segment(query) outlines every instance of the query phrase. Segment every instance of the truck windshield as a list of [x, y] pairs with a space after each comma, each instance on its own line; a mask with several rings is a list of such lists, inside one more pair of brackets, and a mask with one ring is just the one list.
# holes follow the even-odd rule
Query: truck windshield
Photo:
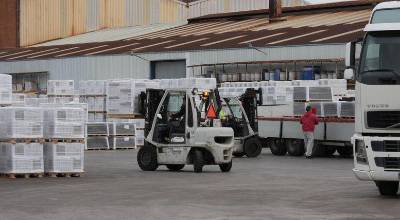
[[400, 51], [400, 32], [398, 31], [395, 32], [392, 31], [388, 32], [377, 32], [369, 33], [366, 37], [364, 42], [363, 49], [360, 60], [360, 64], [359, 73], [357, 80], [362, 83], [372, 85], [396, 85], [400, 84], [400, 65], [399, 61]]
[[375, 24], [376, 23], [398, 23], [400, 20], [400, 9], [398, 8], [394, 9], [391, 9], [379, 10], [375, 12], [371, 21], [371, 23]]

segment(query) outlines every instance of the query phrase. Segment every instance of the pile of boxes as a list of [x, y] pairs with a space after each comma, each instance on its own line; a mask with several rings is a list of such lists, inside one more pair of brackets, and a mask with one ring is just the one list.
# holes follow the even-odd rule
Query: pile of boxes
[[44, 109], [44, 133], [45, 141], [44, 146], [45, 172], [50, 174], [59, 173], [80, 173], [84, 172], [84, 160], [85, 126], [85, 113], [82, 108], [62, 107], [48, 107]]
[[48, 102], [51, 103], [62, 103], [75, 102], [79, 102], [79, 96], [75, 90], [74, 84], [74, 80], [49, 80], [47, 84], [47, 90]]
[[5, 107], [0, 109], [0, 173], [13, 175], [22, 174], [28, 175], [29, 174], [42, 174], [44, 170], [43, 143], [42, 141], [43, 135], [43, 112], [41, 108], [15, 107]]
[[12, 77], [9, 75], [4, 74], [0, 74], [0, 105], [11, 105], [12, 101]]
[[80, 102], [87, 103], [88, 107], [88, 122], [106, 122], [106, 81], [102, 80], [90, 80], [88, 81], [80, 81], [79, 86]]

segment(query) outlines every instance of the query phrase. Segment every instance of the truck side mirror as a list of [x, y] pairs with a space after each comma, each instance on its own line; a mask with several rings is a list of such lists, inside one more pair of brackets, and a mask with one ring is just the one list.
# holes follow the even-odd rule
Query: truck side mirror
[[344, 75], [344, 79], [349, 80], [355, 79], [354, 78], [354, 69], [350, 68], [346, 69], [345, 68]]
[[354, 42], [349, 42], [351, 43], [347, 43], [346, 46], [345, 62], [346, 68], [354, 68], [355, 66], [355, 59], [356, 47], [356, 43]]

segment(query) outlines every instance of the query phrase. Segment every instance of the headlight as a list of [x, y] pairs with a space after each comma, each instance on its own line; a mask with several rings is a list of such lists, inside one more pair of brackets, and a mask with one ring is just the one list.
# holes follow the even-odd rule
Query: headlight
[[368, 164], [368, 159], [367, 155], [366, 148], [365, 144], [363, 140], [356, 140], [355, 145], [356, 158], [358, 163], [361, 163]]

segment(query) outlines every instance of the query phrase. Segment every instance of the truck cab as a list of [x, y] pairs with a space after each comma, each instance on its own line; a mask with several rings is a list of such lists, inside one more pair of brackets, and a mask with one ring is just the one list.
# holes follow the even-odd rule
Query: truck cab
[[352, 142], [354, 149], [354, 167], [353, 171], [358, 179], [363, 180], [374, 181], [382, 195], [396, 195], [399, 187], [400, 171], [400, 101], [398, 97], [400, 93], [400, 65], [399, 61], [400, 49], [400, 1], [395, 2], [384, 2], [376, 6], [372, 13], [369, 24], [363, 29], [366, 33], [362, 45], [361, 53], [357, 70], [355, 67], [354, 44], [348, 44], [347, 49], [346, 64], [348, 68], [345, 73], [346, 78], [351, 78], [354, 72], [356, 72], [355, 76], [356, 84], [356, 104], [355, 133], [352, 138]]

